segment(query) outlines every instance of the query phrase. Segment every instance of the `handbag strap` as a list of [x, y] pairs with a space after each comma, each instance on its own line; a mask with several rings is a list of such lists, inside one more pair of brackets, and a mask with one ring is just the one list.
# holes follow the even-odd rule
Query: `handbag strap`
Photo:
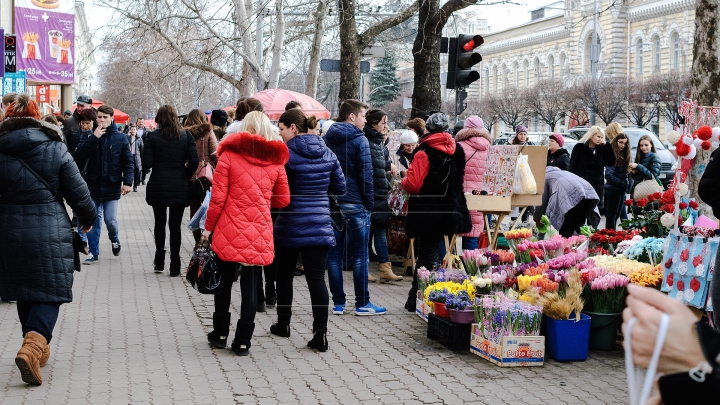
[[645, 404], [650, 395], [657, 369], [660, 354], [664, 345], [670, 321], [669, 315], [662, 313], [659, 327], [653, 353], [648, 366], [647, 373], [643, 380], [642, 390], [639, 393], [637, 385], [642, 378], [642, 374], [638, 372], [635, 368], [632, 356], [632, 329], [638, 318], [633, 318], [628, 321], [627, 332], [625, 339], [625, 359], [626, 373], [628, 381], [628, 389], [631, 405], [641, 405]]
[[66, 209], [64, 207], [64, 200], [56, 190], [43, 178], [36, 172], [21, 158], [17, 156], [13, 157], [20, 162], [25, 168], [29, 172], [41, 182], [47, 189], [63, 206], [63, 211], [66, 215], [72, 226], [72, 221], [69, 216]]

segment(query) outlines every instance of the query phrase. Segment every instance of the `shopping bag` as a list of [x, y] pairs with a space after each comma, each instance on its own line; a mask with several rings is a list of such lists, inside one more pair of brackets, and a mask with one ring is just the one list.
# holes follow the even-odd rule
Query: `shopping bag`
[[409, 247], [409, 240], [405, 232], [404, 218], [400, 217], [390, 216], [389, 226], [387, 232], [387, 236], [388, 254], [403, 257], [406, 255]]
[[192, 218], [188, 224], [188, 228], [193, 231], [200, 229], [204, 230], [204, 227], [207, 214], [207, 211], [209, 207], [211, 196], [211, 192], [207, 191], [204, 198], [203, 202], [198, 210]]
[[537, 194], [537, 185], [529, 165], [528, 156], [520, 154], [517, 159], [516, 168], [513, 185], [513, 194], [521, 195], [528, 194]]
[[716, 238], [704, 238], [700, 236], [689, 237], [672, 231], [668, 237], [669, 242], [664, 255], [661, 267], [663, 271], [663, 280], [660, 291], [667, 292], [669, 296], [687, 305], [702, 309], [706, 309], [708, 295], [714, 271], [715, 259], [720, 239]]
[[186, 280], [199, 292], [203, 294], [215, 294], [219, 291], [221, 282], [221, 273], [217, 265], [217, 259], [214, 252], [211, 250], [209, 241], [206, 239], [201, 239], [196, 246], [188, 267], [186, 274]]
[[407, 209], [407, 205], [406, 203], [409, 195], [402, 189], [401, 183], [401, 179], [397, 178], [393, 178], [393, 179], [390, 183], [390, 189], [388, 195], [388, 205], [393, 214], [397, 216], [406, 214]]

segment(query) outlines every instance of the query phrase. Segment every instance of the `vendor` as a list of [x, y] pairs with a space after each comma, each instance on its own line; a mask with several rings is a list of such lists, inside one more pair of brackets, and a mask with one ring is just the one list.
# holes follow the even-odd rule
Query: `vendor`
[[574, 233], [578, 233], [587, 220], [590, 225], [596, 228], [600, 221], [600, 215], [597, 209], [599, 198], [591, 184], [574, 174], [549, 165], [546, 169], [545, 187], [543, 193], [542, 206], [535, 207], [534, 220], [538, 225], [542, 216], [546, 214], [552, 226], [559, 231], [560, 235], [564, 237], [571, 237]]
[[417, 146], [419, 138], [415, 132], [411, 130], [405, 130], [400, 136], [400, 145], [396, 152], [391, 155], [391, 160], [396, 169], [396, 173], [401, 177], [405, 177], [413, 157], [413, 152]]

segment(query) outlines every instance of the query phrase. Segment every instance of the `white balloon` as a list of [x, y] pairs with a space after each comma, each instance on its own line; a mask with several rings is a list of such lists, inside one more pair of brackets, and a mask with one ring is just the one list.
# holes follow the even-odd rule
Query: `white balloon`
[[[673, 130], [674, 131], [670, 131], [667, 135], [667, 139], [670, 144], [674, 145], [680, 140], [681, 136], [678, 132]], [[720, 128], [718, 128], [719, 132], [719, 136], [720, 134]]]

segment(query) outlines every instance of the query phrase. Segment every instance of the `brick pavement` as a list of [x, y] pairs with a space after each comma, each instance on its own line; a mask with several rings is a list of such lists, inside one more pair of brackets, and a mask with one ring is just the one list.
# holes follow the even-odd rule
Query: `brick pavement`
[[[123, 198], [119, 208], [122, 254], [113, 258], [104, 232], [99, 263], [75, 274], [74, 303], [62, 306], [54, 337], [50, 361], [42, 370], [44, 385], [34, 388], [23, 383], [13, 361], [22, 341], [15, 304], [0, 303], [0, 403], [4, 405], [25, 404], [274, 404], [279, 403], [326, 404], [345, 403], [380, 404], [617, 404], [627, 402], [622, 351], [592, 352], [587, 362], [561, 363], [548, 360], [543, 367], [502, 369], [467, 352], [451, 352], [425, 337], [426, 323], [402, 309], [409, 284], [407, 279], [395, 284], [370, 284], [372, 301], [388, 308], [390, 314], [376, 317], [330, 316], [328, 339], [330, 351], [316, 354], [304, 345], [312, 338], [308, 290], [302, 278], [295, 281], [295, 306], [290, 339], [275, 337], [268, 332], [276, 311], [258, 314], [250, 357], [235, 357], [230, 350], [210, 349], [205, 335], [211, 329], [212, 297], [198, 294], [182, 279], [152, 273], [152, 211], [144, 202], [144, 188]], [[183, 230], [183, 255], [186, 263], [193, 245], [191, 232]], [[239, 312], [239, 285], [235, 283], [232, 310], [234, 326]], [[348, 302], [353, 302], [351, 273], [344, 273]]]

